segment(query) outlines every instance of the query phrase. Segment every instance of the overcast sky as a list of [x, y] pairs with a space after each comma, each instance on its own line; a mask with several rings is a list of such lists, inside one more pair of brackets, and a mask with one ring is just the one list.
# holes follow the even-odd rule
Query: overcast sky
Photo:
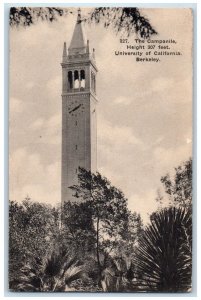
[[[98, 171], [110, 179], [113, 184], [122, 189], [128, 199], [129, 207], [134, 211], [140, 212], [145, 222], [149, 214], [156, 209], [157, 205], [155, 200], [157, 189], [162, 187], [159, 179], [168, 172], [172, 172], [180, 163], [191, 157], [192, 145], [192, 82], [191, 43], [192, 31], [190, 9], [145, 9], [140, 11], [148, 17], [152, 25], [160, 33], [153, 39], [175, 39], [178, 43], [171, 49], [183, 52], [181, 56], [163, 56], [160, 63], [137, 63], [134, 56], [114, 56], [114, 50], [126, 50], [119, 42], [120, 35], [116, 35], [112, 28], [106, 29], [101, 25], [84, 26], [91, 46], [96, 49], [96, 61], [99, 70], [97, 80], [97, 91], [99, 102], [97, 111], [98, 149]], [[61, 60], [64, 40], [69, 45], [76, 19], [76, 15], [70, 15], [52, 23], [39, 22], [29, 28], [11, 29], [10, 34], [10, 199], [21, 201], [28, 195], [34, 200], [54, 204], [60, 202], [61, 157]], [[135, 35], [129, 38], [130, 44], [134, 44]]]

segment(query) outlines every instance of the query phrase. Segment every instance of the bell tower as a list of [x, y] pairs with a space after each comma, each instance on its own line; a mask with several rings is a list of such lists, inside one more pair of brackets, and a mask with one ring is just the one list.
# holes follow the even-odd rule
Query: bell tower
[[62, 204], [67, 201], [74, 201], [77, 199], [72, 196], [73, 192], [69, 187], [78, 183], [78, 168], [82, 167], [92, 172], [96, 172], [97, 148], [96, 109], [97, 102], [96, 91], [96, 79], [97, 69], [95, 59], [95, 50], [90, 51], [89, 41], [86, 38], [82, 27], [81, 12], [79, 8], [77, 19], [71, 41], [67, 51], [66, 43], [64, 43], [63, 54], [61, 66], [62, 66], [62, 138], [61, 189]]

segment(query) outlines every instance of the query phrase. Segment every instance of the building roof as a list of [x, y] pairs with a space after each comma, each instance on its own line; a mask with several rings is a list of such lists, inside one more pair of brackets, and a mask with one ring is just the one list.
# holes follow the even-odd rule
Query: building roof
[[74, 49], [78, 51], [81, 49], [86, 48], [87, 44], [87, 42], [84, 31], [82, 26], [81, 15], [80, 10], [78, 10], [77, 22], [76, 23], [73, 34], [69, 48], [69, 50], [73, 50]]

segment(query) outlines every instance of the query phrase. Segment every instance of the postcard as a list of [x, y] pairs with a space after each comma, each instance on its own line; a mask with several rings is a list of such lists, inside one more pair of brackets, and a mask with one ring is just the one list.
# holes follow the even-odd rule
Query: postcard
[[175, 293], [192, 291], [192, 118], [193, 92], [193, 11], [189, 8], [88, 7], [14, 7], [10, 8], [9, 53], [9, 270], [9, 291], [14, 292], [83, 292], [128, 293], [157, 292]]

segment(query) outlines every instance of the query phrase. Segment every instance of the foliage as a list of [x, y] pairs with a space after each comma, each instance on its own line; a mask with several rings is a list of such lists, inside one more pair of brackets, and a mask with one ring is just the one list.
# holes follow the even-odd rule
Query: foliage
[[123, 259], [127, 259], [131, 258], [132, 254], [133, 253], [138, 242], [138, 240], [141, 234], [143, 225], [140, 215], [135, 212], [132, 212], [128, 210], [128, 218], [126, 222], [124, 222], [124, 227], [120, 237], [117, 244], [115, 246], [114, 253], [115, 253], [114, 257], [118, 257], [120, 256], [125, 258]]
[[181, 292], [188, 291], [191, 287], [192, 252], [192, 223], [190, 211], [180, 208], [170, 207], [172, 208], [165, 208], [158, 213], [154, 213], [151, 217], [151, 224], [145, 230], [139, 241], [139, 246], [134, 260], [138, 270], [138, 281], [140, 286], [143, 290], [150, 291], [173, 292]]
[[77, 258], [67, 251], [59, 249], [60, 250], [54, 250], [48, 258], [42, 259], [38, 257], [33, 258], [32, 262], [26, 263], [21, 270], [17, 287], [17, 291], [33, 291], [39, 292], [52, 291], [67, 291], [74, 290], [74, 288], [71, 288], [71, 284], [84, 276], [84, 272], [83, 268]]
[[60, 234], [62, 240], [69, 245], [71, 245], [71, 249], [74, 249], [77, 253], [77, 255], [84, 257], [87, 252], [94, 250], [95, 238], [95, 233], [92, 220], [91, 213], [91, 209], [88, 203], [83, 202], [79, 203], [75, 202], [74, 203], [70, 202], [65, 202], [62, 208], [62, 228]]
[[123, 292], [121, 291], [127, 292], [135, 290], [135, 287], [133, 281], [135, 274], [135, 269], [133, 263], [131, 259], [125, 256], [119, 256], [114, 258], [110, 261], [110, 265], [107, 266], [103, 271], [101, 275], [101, 283], [103, 290], [103, 291], [108, 292]]
[[122, 31], [125, 32], [129, 36], [134, 33], [139, 34], [141, 38], [148, 38], [152, 35], [157, 33], [146, 18], [142, 16], [141, 15], [139, 9], [135, 7], [97, 7], [99, 8], [95, 8], [91, 15], [91, 20], [96, 22], [94, 23], [99, 23], [104, 22], [104, 27], [108, 28], [109, 26], [113, 26], [117, 31], [118, 32]]
[[[161, 179], [171, 203], [175, 206], [162, 209], [152, 214], [150, 218], [151, 224], [142, 230], [142, 222], [139, 214], [130, 211], [127, 206], [127, 200], [122, 192], [111, 184], [109, 180], [98, 173], [94, 174], [80, 167], [78, 175], [78, 185], [70, 187], [74, 192], [75, 202], [66, 202], [60, 210], [44, 204], [32, 201], [28, 197], [20, 204], [14, 201], [10, 201], [9, 210], [9, 278], [10, 289], [17, 291], [89, 291], [126, 292], [137, 291], [172, 292], [183, 292], [191, 290], [192, 254], [192, 215], [191, 211], [192, 193], [192, 159], [176, 168], [174, 179], [167, 174]], [[163, 202], [163, 198], [158, 191], [158, 198]]]
[[27, 197], [22, 204], [18, 204], [18, 203], [14, 201], [10, 201], [9, 208], [9, 275], [10, 289], [15, 283], [15, 281], [18, 276], [19, 269], [22, 267], [22, 263], [27, 262], [34, 256], [42, 257], [46, 254], [47, 250], [51, 251], [55, 239], [58, 234], [59, 226], [59, 217], [56, 209], [50, 207], [44, 204], [33, 202]]
[[127, 200], [121, 191], [111, 185], [111, 184], [107, 178], [103, 177], [98, 173], [94, 174], [82, 168], [79, 168], [78, 181], [78, 185], [72, 186], [71, 189], [75, 191], [75, 196], [81, 199], [79, 200], [87, 203], [91, 210], [91, 214], [96, 234], [96, 241], [97, 261], [100, 273], [102, 268], [100, 255], [102, 248], [101, 243], [106, 241], [115, 240], [118, 236], [122, 234], [124, 227], [125, 222], [128, 220]]
[[[103, 23], [105, 28], [112, 26], [118, 31], [116, 32], [122, 31], [126, 32], [128, 36], [134, 33], [138, 34], [143, 38], [148, 38], [152, 35], [157, 33], [146, 18], [142, 16], [138, 8], [132, 7], [100, 7], [96, 8], [93, 8], [89, 16], [83, 17], [81, 21], [86, 22]], [[56, 21], [60, 17], [74, 12], [68, 8], [54, 7], [11, 7], [10, 12], [10, 26], [29, 26], [33, 24], [38, 20], [47, 21], [51, 22]]]
[[165, 191], [168, 195], [172, 204], [181, 207], [186, 208], [191, 210], [192, 202], [192, 159], [190, 158], [189, 160], [185, 162], [181, 165], [176, 168], [175, 169], [175, 174], [173, 179], [172, 180], [169, 174], [167, 174], [161, 178], [161, 182], [163, 183], [165, 190]]
[[[87, 207], [90, 212], [91, 219], [93, 222], [95, 234], [95, 243], [96, 257], [93, 256], [93, 250], [90, 255], [89, 262], [90, 260], [89, 266], [94, 261], [92, 274], [88, 273], [90, 278], [98, 278], [94, 281], [105, 290], [117, 290], [122, 289], [124, 280], [130, 271], [129, 267], [123, 271], [118, 269], [116, 262], [120, 260], [126, 261], [131, 260], [131, 254], [134, 250], [137, 242], [137, 239], [141, 231], [142, 224], [140, 216], [137, 214], [129, 211], [127, 205], [127, 200], [122, 192], [111, 184], [109, 180], [98, 173], [94, 174], [82, 168], [79, 168], [78, 179], [78, 185], [72, 186], [71, 188], [74, 192], [75, 200], [77, 197], [77, 202]], [[126, 281], [126, 289], [128, 289], [128, 281]]]
[[11, 7], [10, 10], [10, 26], [29, 26], [33, 24], [38, 20], [53, 22], [53, 21], [57, 20], [57, 17], [60, 16], [66, 15], [68, 13], [68, 9], [65, 9], [53, 7]]
[[[71, 203], [65, 203], [63, 213], [63, 225], [61, 229], [59, 225], [60, 221], [60, 213], [59, 209], [52, 208], [48, 206], [34, 202], [26, 198], [21, 205], [13, 201], [10, 202], [10, 222], [9, 273], [9, 288], [12, 290], [35, 290], [41, 291], [53, 289], [54, 282], [58, 279], [57, 289], [64, 289], [64, 279], [60, 278], [61, 272], [52, 277], [46, 273], [45, 265], [57, 269], [56, 265], [60, 254], [62, 262], [62, 254], [61, 249], [67, 249], [71, 259], [72, 253], [76, 253], [76, 259], [82, 266], [82, 274], [86, 268], [86, 272], [93, 265], [87, 261], [87, 257], [94, 248], [94, 240], [93, 236], [94, 232], [90, 230], [90, 220], [89, 213], [84, 207], [84, 202], [80, 205]], [[72, 290], [87, 290], [96, 291], [101, 289], [96, 284], [96, 279], [84, 275], [70, 283], [70, 287], [65, 286], [65, 289]], [[72, 271], [77, 273], [80, 266], [76, 266]], [[59, 251], [55, 250], [55, 246], [61, 247]], [[37, 284], [42, 279], [42, 285]], [[69, 275], [69, 269], [66, 275]], [[44, 271], [46, 275], [43, 276]], [[85, 266], [88, 265], [88, 269]]]

